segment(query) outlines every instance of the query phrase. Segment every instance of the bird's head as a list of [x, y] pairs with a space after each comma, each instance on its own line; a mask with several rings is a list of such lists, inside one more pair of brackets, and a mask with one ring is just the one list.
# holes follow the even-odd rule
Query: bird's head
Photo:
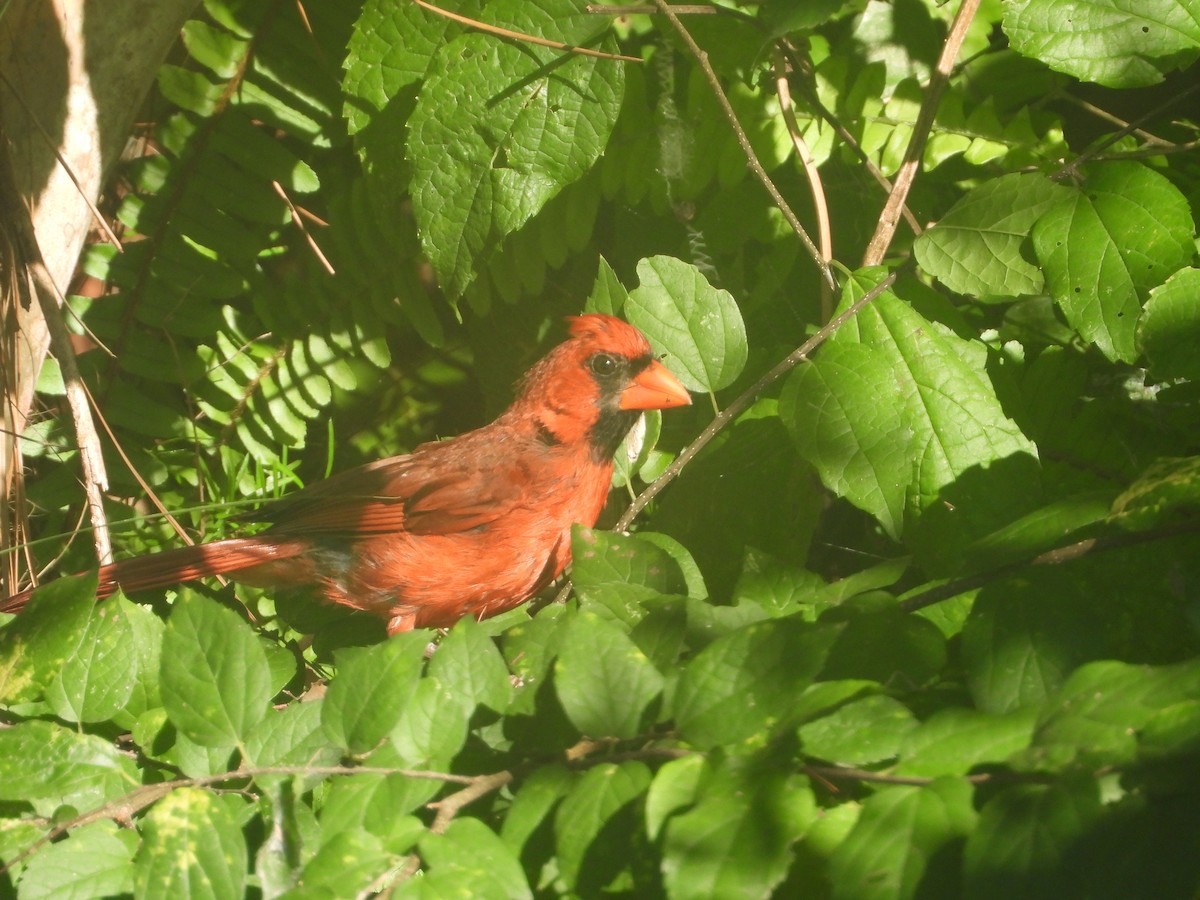
[[570, 338], [553, 349], [528, 372], [522, 383], [520, 393], [510, 412], [535, 419], [540, 434], [547, 443], [572, 443], [586, 440], [595, 459], [608, 461], [642, 411], [689, 405], [692, 400], [683, 385], [654, 355], [649, 342], [639, 329], [615, 317], [596, 313], [568, 318]]

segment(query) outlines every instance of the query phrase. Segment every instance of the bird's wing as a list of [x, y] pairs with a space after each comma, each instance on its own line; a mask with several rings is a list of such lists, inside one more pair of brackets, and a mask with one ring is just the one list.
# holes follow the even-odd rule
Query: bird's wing
[[502, 517], [528, 498], [530, 472], [522, 457], [501, 434], [483, 440], [481, 431], [448, 441], [423, 445], [412, 454], [384, 459], [337, 475], [283, 498], [260, 512], [257, 517], [274, 523], [272, 532], [284, 534], [336, 534], [347, 537], [404, 531], [415, 534], [457, 533], [481, 526]]

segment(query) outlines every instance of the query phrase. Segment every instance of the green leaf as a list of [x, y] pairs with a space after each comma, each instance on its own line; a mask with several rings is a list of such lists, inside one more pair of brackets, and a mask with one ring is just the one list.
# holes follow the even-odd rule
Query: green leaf
[[35, 591], [27, 607], [17, 618], [0, 629], [0, 704], [9, 705], [36, 699], [49, 687], [67, 662], [74, 656], [91, 618], [96, 603], [95, 596], [98, 578], [94, 574], [75, 578], [60, 578]]
[[157, 898], [228, 898], [234, 900], [243, 896], [246, 881], [247, 849], [239, 824], [226, 806], [212, 792], [184, 786], [173, 791], [157, 803], [140, 822], [142, 841], [135, 862], [135, 897], [139, 900], [153, 900]]
[[890, 597], [863, 595], [826, 611], [818, 620], [823, 623], [846, 623], [829, 655], [821, 679], [867, 679], [883, 684], [924, 685], [930, 683], [942, 673], [947, 658], [946, 639], [935, 625], [927, 620], [902, 612]]
[[621, 315], [628, 293], [605, 258], [601, 256], [599, 260], [597, 275], [591, 291], [585, 304], [584, 312], [599, 312], [614, 316]]
[[851, 832], [833, 854], [828, 874], [834, 886], [832, 896], [838, 899], [904, 898], [916, 896], [924, 883], [954, 876], [941, 870], [953, 865], [953, 858], [939, 852], [970, 834], [975, 826], [977, 815], [972, 805], [972, 788], [965, 780], [943, 777], [924, 787], [890, 786], [864, 800], [861, 815]]
[[607, 824], [646, 790], [652, 780], [649, 768], [639, 761], [630, 761], [619, 764], [602, 763], [588, 770], [559, 805], [555, 818], [555, 830], [560, 876], [573, 888], [582, 876], [595, 880], [597, 872], [583, 870], [585, 859], [598, 850], [592, 845]]
[[1169, 709], [1191, 707], [1200, 697], [1200, 662], [1192, 661], [1168, 666], [1138, 666], [1116, 661], [1095, 662], [1077, 669], [1047, 705], [1036, 730], [1031, 751], [1035, 756], [1042, 751], [1053, 752], [1055, 759], [1091, 769], [1127, 765], [1139, 758], [1139, 729]]
[[[444, 786], [435, 779], [419, 779], [397, 774], [388, 776], [365, 774], [332, 780], [320, 811], [320, 825], [324, 835], [333, 835], [357, 829], [364, 829], [382, 840], [385, 846], [395, 852], [406, 852], [418, 838], [424, 826], [412, 816], [406, 814], [420, 807], [434, 796]], [[392, 754], [391, 761], [398, 765], [402, 762]], [[377, 755], [386, 755], [386, 748]]]
[[1137, 344], [1149, 363], [1152, 374], [1160, 381], [1183, 378], [1193, 381], [1200, 380], [1200, 363], [1194, 350], [1200, 341], [1200, 311], [1194, 299], [1200, 295], [1200, 268], [1185, 268], [1175, 273], [1164, 283], [1151, 290], [1137, 331]]
[[1084, 339], [1095, 344], [1111, 361], [1133, 362], [1136, 358], [1135, 336], [1142, 303], [1150, 289], [1163, 283], [1169, 275], [1190, 262], [1195, 252], [1193, 241], [1194, 226], [1186, 197], [1165, 177], [1136, 162], [1109, 162], [1089, 168], [1085, 186], [1056, 201], [1035, 226], [1033, 234], [1034, 247], [1043, 266], [1051, 293], [1069, 322]]
[[410, 696], [416, 687], [423, 665], [428, 638], [422, 631], [399, 634], [371, 647], [346, 649], [337, 653], [338, 673], [329, 684], [322, 710], [322, 722], [329, 739], [355, 756], [373, 750], [396, 725]]
[[18, 896], [32, 900], [89, 900], [96, 897], [129, 894], [133, 889], [133, 854], [130, 844], [112, 823], [96, 823], [71, 830], [67, 838], [42, 849], [25, 864], [20, 877]]
[[132, 694], [138, 675], [139, 655], [130, 651], [134, 632], [128, 616], [128, 604], [113, 600], [97, 605], [84, 630], [77, 652], [66, 661], [57, 679], [47, 692], [47, 700], [57, 716], [67, 721], [84, 722], [99, 722], [108, 720], [124, 707]]
[[93, 735], [81, 734], [47, 721], [31, 720], [0, 729], [0, 801], [31, 802], [48, 801], [49, 812], [65, 804], [83, 808], [96, 807], [138, 785], [133, 760], [120, 752], [109, 742]]
[[[397, 4], [382, 0], [367, 0], [355, 24], [348, 48], [343, 89], [347, 100], [345, 111], [349, 132], [353, 135], [375, 122], [401, 89], [424, 78], [431, 66], [437, 50], [447, 43], [448, 37], [461, 33], [462, 25], [412, 4]], [[453, 7], [458, 15], [477, 18], [482, 3], [464, 2]]]
[[1185, 515], [1200, 506], [1200, 458], [1189, 457], [1182, 459], [1167, 458], [1157, 460], [1135, 481], [1112, 502], [1111, 519], [1128, 530], [1149, 529], [1157, 525], [1171, 521], [1174, 516]]
[[[463, 694], [431, 675], [420, 680], [408, 696], [396, 726], [390, 731], [390, 739], [397, 753], [412, 766], [445, 768], [466, 742], [468, 727], [475, 704], [470, 696]], [[444, 649], [442, 644], [435, 653], [435, 657]]]
[[[636, 621], [645, 613], [641, 602], [665, 594], [688, 594], [691, 586], [679, 560], [662, 545], [642, 535], [624, 535], [575, 525], [572, 530], [572, 582], [577, 593], [586, 601], [602, 604], [623, 621]], [[695, 566], [683, 550], [686, 563]]]
[[981, 591], [962, 630], [962, 656], [968, 684], [977, 707], [988, 713], [1004, 713], [1041, 702], [1062, 684], [1074, 667], [1104, 654], [1108, 648], [1103, 625], [1084, 597], [1079, 595], [1070, 573], [1041, 570], [1034, 582], [1014, 591], [1006, 581]]
[[1017, 52], [1040, 60], [1053, 69], [1113, 88], [1131, 88], [1160, 83], [1165, 73], [1186, 66], [1200, 51], [1200, 16], [1190, 0], [1147, 0], [1131, 5], [1115, 0], [1082, 0], [1068, 4], [1050, 0], [1023, 0], [1005, 5], [1004, 28]]
[[864, 766], [896, 757], [905, 739], [918, 725], [916, 718], [906, 706], [890, 697], [875, 695], [850, 702], [825, 717], [806, 723], [799, 728], [799, 735], [805, 755], [844, 764]]
[[246, 762], [253, 767], [321, 765], [336, 765], [339, 760], [339, 750], [327, 742], [321, 723], [323, 698], [315, 701], [290, 703], [281, 709], [272, 709], [250, 734], [245, 743]]
[[331, 896], [338, 897], [354, 896], [366, 890], [391, 863], [391, 858], [378, 837], [361, 829], [349, 829], [332, 834], [305, 865], [298, 880], [305, 890], [329, 891]]
[[896, 768], [897, 774], [930, 778], [952, 775], [965, 775], [974, 767], [985, 764], [999, 764], [1028, 746], [1032, 737], [1038, 710], [1034, 705], [1012, 713], [997, 715], [977, 712], [971, 709], [952, 707], [938, 711], [905, 736], [900, 747], [900, 760]]
[[639, 733], [646, 708], [661, 694], [664, 679], [647, 657], [621, 628], [592, 612], [582, 609], [570, 625], [555, 665], [555, 686], [564, 710], [571, 721], [584, 735], [595, 738], [632, 738]]
[[161, 687], [163, 703], [173, 724], [188, 738], [205, 747], [218, 748], [241, 744], [266, 714], [272, 697], [270, 673], [265, 654], [253, 630], [232, 611], [191, 590], [184, 590], [175, 603], [163, 637]]
[[930, 229], [925, 232], [914, 242], [913, 249], [919, 264], [952, 291], [963, 294], [1011, 297], [1040, 293], [1044, 281], [1041, 271], [1021, 255], [1021, 248], [1041, 214], [1067, 190], [1039, 174], [1011, 174], [985, 181], [962, 198]]
[[672, 257], [656, 256], [638, 262], [639, 286], [628, 294], [625, 311], [629, 321], [643, 331], [657, 352], [662, 353], [672, 371], [689, 390], [714, 392], [732, 384], [744, 368], [748, 354], [745, 327], [736, 302], [729, 292], [713, 288], [697, 267]]
[[696, 806], [667, 822], [662, 867], [668, 894], [671, 898], [769, 897], [786, 874], [792, 862], [791, 845], [818, 816], [815, 799], [806, 779], [798, 776], [759, 772], [740, 774], [724, 768], [702, 785]]
[[494, 641], [472, 616], [467, 616], [459, 621], [439, 645], [429, 664], [429, 674], [438, 678], [445, 690], [453, 694], [464, 703], [481, 704], [499, 712], [506, 708], [512, 691], [509, 671]]
[[645, 812], [647, 835], [652, 840], [657, 840], [663, 827], [672, 815], [695, 802], [698, 789], [708, 771], [708, 761], [699, 753], [667, 762], [656, 772], [646, 796]]
[[1097, 825], [1103, 813], [1097, 783], [1088, 778], [1045, 785], [1016, 785], [1005, 788], [984, 805], [979, 815], [978, 826], [967, 839], [963, 861], [965, 881], [964, 894], [981, 900], [1016, 897], [1046, 899], [1074, 894], [1078, 889], [1080, 875], [1067, 864], [1075, 849]]
[[[989, 533], [1027, 511], [1040, 491], [1036, 448], [1007, 415], [986, 372], [987, 350], [981, 343], [966, 341], [928, 319], [887, 291], [838, 331], [811, 364], [802, 366], [789, 378], [780, 401], [780, 414], [803, 456], [815, 466], [828, 488], [874, 516], [891, 536], [899, 537], [909, 525], [921, 525], [914, 538], [929, 564], [953, 566], [969, 539]], [[871, 273], [848, 284], [845, 300], [860, 297], [878, 273]]]
[[841, 630], [841, 626], [811, 625], [792, 618], [760, 622], [746, 626], [712, 643], [689, 662], [681, 674], [674, 698], [674, 714], [682, 738], [701, 749], [722, 745], [736, 745], [750, 740], [760, 745], [770, 733], [784, 726], [793, 702], [822, 668], [826, 656]]
[[[470, 33], [442, 46], [410, 117], [406, 155], [412, 167], [411, 194], [422, 245], [448, 293], [460, 296], [473, 279], [479, 264], [508, 235], [520, 228], [566, 185], [581, 178], [602, 154], [619, 112], [624, 79], [622, 64], [501, 38], [489, 34]], [[569, 0], [497, 0], [487, 6], [486, 18], [492, 24], [576, 46], [592, 45], [609, 24], [601, 17], [585, 15]]]
[[454, 820], [443, 835], [428, 834], [419, 844], [420, 854], [427, 866], [423, 878], [407, 883], [398, 896], [416, 896], [429, 899], [452, 896], [510, 898], [517, 900], [532, 898], [533, 894], [519, 862], [514, 854], [496, 834], [475, 818], [459, 818]]
[[501, 838], [514, 854], [520, 854], [527, 841], [548, 817], [558, 802], [573, 786], [576, 776], [563, 766], [550, 764], [539, 767], [521, 784], [504, 819], [501, 832]]

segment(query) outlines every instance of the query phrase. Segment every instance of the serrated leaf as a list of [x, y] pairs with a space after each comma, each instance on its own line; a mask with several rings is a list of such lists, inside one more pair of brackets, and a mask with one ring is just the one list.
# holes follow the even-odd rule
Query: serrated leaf
[[571, 721], [584, 735], [595, 738], [632, 738], [639, 733], [644, 711], [661, 694], [664, 678], [623, 629], [592, 612], [581, 610], [571, 623], [555, 664], [555, 684], [560, 702]]
[[0, 800], [23, 802], [51, 801], [51, 810], [65, 804], [86, 808], [96, 806], [137, 786], [133, 760], [118, 752], [112, 744], [96, 736], [77, 733], [50, 722], [31, 720], [0, 729]]
[[964, 294], [1012, 297], [1040, 293], [1044, 281], [1041, 271], [1022, 256], [1020, 249], [1039, 217], [1066, 189], [1039, 174], [1009, 174], [984, 182], [954, 204], [937, 223], [914, 242], [913, 250], [919, 264], [953, 291]]
[[440, 680], [443, 690], [452, 694], [465, 704], [481, 704], [499, 712], [506, 708], [512, 691], [509, 671], [494, 641], [472, 616], [467, 616], [458, 622], [438, 647], [429, 664], [429, 674]]
[[453, 821], [443, 835], [430, 834], [420, 842], [419, 849], [427, 868], [417, 895], [429, 899], [452, 896], [510, 898], [514, 900], [532, 899], [533, 894], [518, 859], [497, 835], [477, 819], [460, 818]]
[[665, 763], [655, 774], [647, 794], [645, 804], [646, 833], [651, 840], [657, 840], [663, 826], [673, 814], [694, 803], [698, 789], [709, 765], [702, 754], [695, 754]]
[[1200, 268], [1185, 268], [1175, 273], [1163, 284], [1151, 290], [1137, 332], [1137, 345], [1148, 361], [1153, 375], [1160, 381], [1183, 378], [1193, 381], [1200, 381], [1200, 364], [1195, 349], [1200, 343], [1200, 306], [1195, 302], [1200, 293]]
[[1057, 0], [1026, 0], [1005, 5], [1003, 26], [1016, 51], [1044, 62], [1053, 69], [1109, 87], [1128, 88], [1157, 84], [1165, 73], [1184, 66], [1200, 53], [1200, 17], [1194, 4], [1184, 0], [1148, 0], [1131, 5], [1117, 0], [1072, 0], [1066, 4]]
[[246, 880], [247, 850], [240, 826], [228, 809], [212, 792], [184, 786], [173, 791], [157, 803], [141, 821], [142, 843], [135, 861], [135, 899], [150, 900], [182, 897], [238, 900], [243, 896]]
[[83, 633], [77, 652], [68, 659], [47, 693], [47, 700], [59, 718], [76, 722], [101, 722], [109, 719], [125, 706], [133, 691], [138, 676], [139, 656], [131, 651], [133, 628], [128, 619], [127, 606], [113, 600], [97, 606]]
[[[421, 679], [409, 696], [397, 723], [390, 733], [390, 739], [397, 753], [412, 765], [437, 768], [446, 766], [462, 747], [467, 738], [468, 726], [476, 704], [471, 697], [460, 693], [431, 674]], [[439, 646], [435, 657], [442, 652], [443, 647]]]
[[354, 896], [366, 890], [391, 863], [391, 858], [378, 837], [361, 829], [350, 829], [332, 834], [305, 865], [299, 879], [306, 890], [329, 891], [332, 896]]
[[202, 746], [212, 748], [230, 747], [242, 743], [266, 714], [272, 695], [270, 671], [265, 654], [253, 630], [232, 611], [191, 590], [184, 590], [174, 606], [163, 637], [160, 686], [164, 705], [172, 722], [181, 733]]
[[[1031, 508], [1041, 486], [1035, 446], [1006, 413], [986, 372], [987, 349], [981, 344], [967, 341], [930, 321], [890, 292], [885, 292], [836, 333], [812, 363], [801, 367], [789, 378], [780, 401], [780, 414], [803, 456], [814, 465], [827, 487], [876, 517], [889, 533], [898, 538], [909, 525], [920, 526], [913, 539], [927, 564], [954, 566], [969, 540], [995, 530]], [[846, 299], [860, 297], [878, 272], [848, 284]]]
[[650, 768], [639, 761], [629, 761], [621, 764], [602, 763], [588, 770], [559, 805], [555, 819], [555, 832], [560, 874], [570, 886], [574, 886], [581, 875], [581, 867], [594, 840], [609, 821], [644, 792], [651, 782]]
[[7, 705], [36, 699], [50, 686], [68, 660], [75, 654], [95, 607], [95, 593], [99, 578], [94, 574], [75, 578], [61, 578], [36, 590], [24, 611], [0, 631], [0, 702]]
[[674, 698], [674, 713], [681, 736], [690, 743], [703, 749], [719, 745], [737, 745], [749, 739], [761, 744], [769, 733], [783, 725], [797, 696], [819, 672], [830, 649], [841, 630], [840, 626], [811, 625], [792, 618], [753, 623], [713, 642], [689, 662], [680, 676]]
[[[1138, 760], [1139, 728], [1169, 708], [1189, 705], [1200, 699], [1200, 664], [1193, 661], [1167, 666], [1138, 666], [1116, 661], [1101, 661], [1082, 666], [1076, 670], [1046, 706], [1035, 731], [1032, 750], [1059, 747], [1069, 750], [1071, 764], [1094, 768], [1127, 765]], [[1068, 760], [1066, 755], [1057, 753], [1055, 759]]]
[[565, 795], [574, 783], [576, 776], [563, 766], [551, 764], [539, 767], [521, 784], [504, 819], [501, 831], [501, 838], [514, 854], [519, 854], [530, 837], [548, 817], [561, 797]]
[[965, 775], [977, 765], [1002, 763], [1010, 756], [1028, 746], [1032, 737], [1038, 708], [1031, 706], [1023, 710], [1001, 715], [987, 714], [964, 708], [948, 708], [939, 711], [906, 735], [900, 746], [900, 759], [896, 769], [897, 774], [921, 777], [937, 777], [947, 775]]
[[1049, 898], [1074, 893], [1079, 887], [1078, 875], [1067, 864], [1075, 848], [1096, 825], [1103, 813], [1097, 783], [1090, 778], [1045, 785], [1016, 785], [1005, 788], [982, 807], [976, 829], [967, 838], [963, 861], [965, 894], [983, 900], [1014, 897]]
[[972, 787], [964, 780], [943, 777], [924, 787], [890, 786], [864, 800], [861, 815], [851, 832], [832, 855], [829, 874], [834, 889], [831, 895], [838, 900], [862, 900], [904, 898], [915, 896], [923, 879], [932, 877], [931, 868], [952, 865], [954, 861], [938, 855], [938, 851], [970, 834], [975, 826], [977, 815], [972, 804]]
[[769, 897], [787, 873], [792, 862], [791, 845], [817, 817], [816, 801], [806, 780], [798, 776], [782, 776], [774, 773], [756, 772], [747, 777], [724, 770], [702, 785], [696, 806], [668, 821], [662, 863], [664, 879], [670, 896], [682, 900], [719, 897]]
[[[621, 64], [471, 32], [439, 48], [435, 65], [422, 87], [409, 126], [406, 155], [412, 165], [411, 194], [422, 245], [450, 295], [461, 295], [474, 278], [479, 261], [538, 212], [563, 186], [581, 178], [603, 152], [619, 111], [624, 79]], [[492, 24], [577, 46], [588, 45], [609, 26], [602, 18], [585, 15], [569, 0], [499, 0], [488, 5], [486, 17]]]
[[328, 743], [321, 722], [321, 709], [323, 698], [315, 701], [291, 703], [281, 709], [272, 709], [254, 729], [246, 740], [245, 752], [247, 763], [253, 767], [319, 765], [334, 765], [338, 762], [339, 750]]
[[615, 272], [602, 255], [599, 260], [597, 275], [591, 291], [585, 304], [584, 312], [599, 312], [614, 316], [620, 316], [629, 294], [619, 280]]
[[714, 288], [696, 267], [672, 257], [656, 256], [638, 262], [639, 286], [629, 293], [625, 307], [628, 320], [644, 332], [657, 352], [664, 354], [668, 365], [690, 391], [714, 392], [732, 384], [744, 368], [748, 355], [745, 327], [735, 300], [727, 291]]
[[1135, 338], [1141, 305], [1149, 290], [1165, 281], [1169, 275], [1190, 262], [1195, 252], [1193, 241], [1194, 225], [1186, 197], [1164, 176], [1135, 162], [1108, 162], [1090, 168], [1085, 186], [1056, 201], [1033, 228], [1034, 246], [1045, 272], [1050, 292], [1072, 326], [1111, 360], [1133, 362], [1136, 358]]
[[962, 630], [962, 656], [967, 684], [979, 709], [991, 713], [1006, 713], [1042, 701], [1059, 687], [1076, 666], [1107, 651], [1103, 624], [1079, 593], [1070, 574], [1042, 571], [1034, 582], [1017, 591], [1006, 589], [1007, 582], [980, 593]]
[[896, 757], [905, 739], [918, 725], [917, 719], [906, 706], [893, 698], [882, 695], [874, 695], [850, 702], [828, 715], [802, 725], [799, 732], [802, 748], [806, 755], [836, 762], [840, 764], [865, 766]]
[[427, 638], [421, 631], [396, 635], [373, 647], [342, 650], [337, 655], [338, 673], [329, 684], [322, 710], [322, 723], [329, 738], [352, 754], [362, 754], [374, 749], [398, 722], [408, 698], [415, 688], [423, 666]]
[[42, 849], [25, 863], [19, 882], [18, 895], [23, 900], [90, 900], [95, 897], [127, 894], [133, 891], [133, 852], [127, 841], [123, 840], [112, 823], [97, 823], [73, 829], [67, 838]]

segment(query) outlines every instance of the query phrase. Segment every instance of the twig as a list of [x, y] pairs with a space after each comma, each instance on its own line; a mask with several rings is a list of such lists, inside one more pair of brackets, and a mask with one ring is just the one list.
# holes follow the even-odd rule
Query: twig
[[928, 137], [943, 93], [948, 83], [968, 28], [980, 5], [980, 0], [962, 0], [951, 26], [935, 68], [930, 77], [925, 96], [920, 109], [900, 168], [863, 259], [863, 266], [876, 265], [881, 262], [894, 237], [901, 213], [916, 176]]
[[[818, 224], [819, 249], [821, 257], [827, 266], [833, 261], [833, 254], [829, 210], [818, 167], [801, 132], [795, 113], [784, 55], [779, 46], [774, 45], [772, 57], [776, 86], [782, 114], [795, 150], [802, 164], [812, 192], [814, 211]], [[821, 286], [821, 321], [827, 321], [833, 313], [833, 294], [831, 285], [823, 280]]]
[[[838, 136], [864, 166], [868, 173], [885, 192], [890, 194], [893, 189], [893, 184], [883, 173], [876, 164], [862, 148], [857, 139], [841, 121], [834, 112], [824, 105], [814, 85], [808, 81], [815, 81], [815, 76], [808, 60], [798, 54], [795, 48], [785, 42], [785, 47], [794, 60], [794, 70], [801, 72], [806, 77], [801, 82], [805, 102], [826, 122], [833, 128]], [[901, 214], [915, 236], [921, 234], [923, 229], [906, 203], [901, 208]]]
[[303, 235], [313, 252], [329, 275], [336, 275], [335, 270], [305, 225], [299, 212], [282, 186], [278, 181], [272, 180], [272, 187], [289, 208], [293, 222]]
[[509, 769], [487, 775], [479, 776], [469, 785], [438, 801], [427, 804], [428, 808], [437, 810], [434, 821], [429, 828], [433, 834], [443, 834], [450, 823], [461, 809], [478, 799], [512, 782], [515, 776]]
[[655, 6], [668, 20], [697, 61], [733, 132], [739, 145], [747, 159], [748, 165], [799, 238], [820, 271], [823, 279], [833, 291], [837, 286], [832, 270], [760, 162], [709, 60], [706, 52], [699, 46], [675, 13], [673, 8], [663, 0], [655, 0]]
[[[1200, 83], [1195, 83], [1152, 109], [1096, 145], [1090, 148], [1068, 163], [1051, 176], [1052, 180], [1061, 181], [1072, 177], [1079, 166], [1091, 159], [1098, 157], [1101, 152], [1124, 137], [1137, 131], [1141, 125], [1157, 117], [1174, 105], [1200, 90]], [[1166, 152], [1166, 148], [1158, 148], [1158, 154]]]
[[643, 62], [642, 58], [616, 54], [612, 54], [547, 39], [503, 28], [463, 16], [438, 7], [424, 0], [411, 0], [422, 8], [455, 22], [498, 36], [591, 57], [639, 63]]
[[1022, 572], [1031, 566], [1060, 565], [1086, 556], [1200, 531], [1200, 520], [1191, 520], [1160, 528], [1089, 538], [1043, 552], [1030, 560], [1003, 565], [987, 571], [963, 577], [909, 595], [899, 601], [899, 608], [905, 612], [914, 612]]

